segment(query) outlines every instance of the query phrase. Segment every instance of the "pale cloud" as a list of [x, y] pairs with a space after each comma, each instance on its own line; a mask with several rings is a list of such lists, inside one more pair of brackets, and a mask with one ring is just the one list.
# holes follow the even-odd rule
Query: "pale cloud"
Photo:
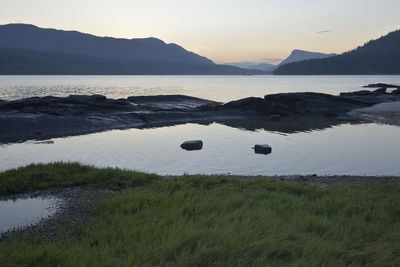
[[329, 33], [332, 31], [330, 30], [324, 30], [320, 31], [314, 32], [314, 34], [320, 34]]

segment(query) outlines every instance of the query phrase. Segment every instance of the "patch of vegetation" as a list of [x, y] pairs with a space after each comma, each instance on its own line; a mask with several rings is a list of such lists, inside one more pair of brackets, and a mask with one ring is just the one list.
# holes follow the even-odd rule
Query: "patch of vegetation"
[[115, 168], [96, 168], [92, 166], [87, 166], [76, 163], [51, 163], [49, 164], [32, 164], [24, 167], [3, 172], [0, 172], [0, 196], [9, 194], [20, 193], [54, 187], [63, 187], [89, 185], [99, 187], [106, 187], [112, 189], [122, 188], [128, 186], [137, 186], [146, 184], [155, 179], [161, 178], [154, 174], [149, 174], [132, 171], [123, 170]]
[[[366, 184], [359, 186], [339, 186], [323, 189], [312, 185], [261, 179], [244, 180], [225, 176], [190, 176], [172, 179], [153, 179], [150, 175], [147, 181], [103, 199], [95, 207], [100, 214], [80, 240], [62, 239], [52, 243], [42, 240], [0, 242], [0, 262], [5, 265], [40, 266], [156, 266], [264, 266], [271, 265], [320, 266], [361, 265], [400, 266], [400, 182], [388, 183]], [[18, 178], [24, 172], [36, 173], [35, 167], [39, 169], [54, 168], [55, 165], [38, 165], [9, 172]], [[60, 164], [51, 172], [66, 172], [71, 165]], [[103, 171], [109, 169], [98, 169], [98, 175], [105, 182]], [[144, 174], [132, 173], [132, 177]], [[7, 176], [3, 173], [0, 180]]]

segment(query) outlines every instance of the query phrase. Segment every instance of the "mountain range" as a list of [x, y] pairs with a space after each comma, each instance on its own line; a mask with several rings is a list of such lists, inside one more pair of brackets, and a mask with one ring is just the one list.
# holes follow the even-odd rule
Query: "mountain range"
[[226, 65], [233, 66], [237, 67], [252, 70], [258, 70], [265, 71], [270, 73], [274, 70], [275, 70], [277, 66], [269, 63], [251, 62], [234, 62], [230, 63], [226, 63]]
[[176, 44], [168, 44], [157, 38], [128, 39], [96, 36], [75, 31], [67, 31], [41, 28], [27, 24], [9, 24], [0, 26], [0, 74], [89, 74], [94, 75], [120, 74], [133, 75], [137, 74], [213, 75], [242, 75], [267, 74], [288, 75], [297, 74], [301, 75], [330, 74], [400, 74], [400, 30], [395, 31], [340, 55], [319, 53], [300, 50], [293, 50], [289, 56], [278, 65], [256, 62], [239, 62], [222, 65], [216, 64], [209, 59], [187, 50]]
[[400, 74], [400, 30], [397, 30], [375, 40], [370, 41], [365, 44], [345, 53], [322, 59], [315, 59], [291, 63], [280, 66], [274, 71], [274, 74], [283, 75], [355, 75], [396, 74]]
[[319, 59], [326, 58], [337, 55], [335, 54], [326, 54], [317, 52], [313, 52], [302, 50], [294, 49], [291, 53], [286, 59], [281, 62], [278, 66], [280, 66], [291, 63], [296, 62], [313, 59]]
[[33, 25], [23, 24], [9, 24], [0, 26], [0, 74], [259, 74], [263, 72], [222, 65], [217, 65], [209, 59], [188, 51], [176, 44], [167, 44], [161, 40], [155, 38], [129, 39], [106, 37], [100, 37], [75, 31], [66, 31], [40, 28]]
[[277, 68], [282, 65], [294, 62], [295, 62], [312, 59], [327, 58], [335, 55], [337, 54], [327, 54], [307, 51], [295, 49], [296, 50], [293, 50], [289, 56], [277, 65], [270, 64], [270, 63], [248, 62], [243, 62], [227, 63], [227, 65], [229, 65], [247, 69], [259, 70], [271, 73]]

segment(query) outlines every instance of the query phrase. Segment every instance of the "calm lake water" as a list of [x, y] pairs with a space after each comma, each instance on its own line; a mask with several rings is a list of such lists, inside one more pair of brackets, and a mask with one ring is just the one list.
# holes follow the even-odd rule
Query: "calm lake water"
[[387, 76], [275, 76], [271, 75], [257, 76], [4, 76], [0, 76], [0, 99], [16, 99], [35, 96], [67, 96], [71, 94], [101, 94], [111, 98], [124, 98], [135, 95], [180, 94], [209, 99], [223, 102], [253, 96], [261, 97], [267, 94], [289, 92], [321, 92], [335, 94], [345, 91], [361, 90], [363, 85], [380, 82], [387, 83], [400, 83], [400, 75]]
[[[214, 173], [252, 175], [314, 174], [323, 175], [344, 174], [353, 175], [400, 175], [400, 143], [397, 139], [400, 135], [400, 127], [373, 123], [330, 125], [326, 123], [302, 122], [297, 121], [279, 125], [278, 121], [265, 125], [242, 123], [201, 125], [197, 124], [187, 124], [161, 128], [117, 130], [87, 135], [52, 139], [55, 144], [36, 144], [32, 141], [15, 144], [0, 144], [0, 171], [33, 163], [59, 161], [77, 161], [98, 166], [110, 166], [163, 174], [193, 174], [197, 173], [210, 174]], [[71, 94], [101, 94], [114, 98], [136, 95], [183, 94], [226, 102], [230, 100], [251, 96], [263, 96], [271, 93], [305, 91], [311, 91], [335, 94], [344, 91], [360, 90], [363, 85], [380, 82], [400, 84], [400, 76], [0, 76], [0, 99], [17, 99], [22, 97], [52, 95], [63, 96]], [[205, 144], [201, 151], [184, 151], [179, 146], [183, 141], [201, 138]], [[268, 155], [254, 154], [252, 148], [256, 144], [269, 144], [272, 148], [272, 153]]]

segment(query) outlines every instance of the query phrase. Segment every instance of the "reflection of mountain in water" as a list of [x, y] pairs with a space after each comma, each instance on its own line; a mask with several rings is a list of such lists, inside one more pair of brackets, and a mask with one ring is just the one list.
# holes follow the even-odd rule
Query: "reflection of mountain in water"
[[189, 121], [164, 124], [154, 124], [149, 127], [140, 127], [143, 129], [165, 127], [181, 125], [189, 123], [194, 123], [207, 126], [215, 123], [242, 130], [252, 131], [263, 130], [285, 134], [289, 134], [301, 132], [319, 131], [344, 124], [354, 124], [363, 123], [359, 121], [342, 120], [337, 118], [331, 118], [319, 116], [313, 117], [284, 118], [278, 121], [269, 120], [262, 117], [257, 117], [242, 119], [213, 120]]
[[[288, 134], [300, 132], [318, 131], [322, 130], [343, 124], [347, 124], [350, 122], [341, 120], [336, 118], [316, 117], [300, 117], [296, 118], [291, 118], [283, 119], [279, 121], [274, 121], [266, 120], [261, 118], [233, 120], [224, 121], [219, 123], [230, 127], [252, 131], [263, 130], [268, 131]], [[352, 124], [358, 123], [360, 122], [352, 121]]]

